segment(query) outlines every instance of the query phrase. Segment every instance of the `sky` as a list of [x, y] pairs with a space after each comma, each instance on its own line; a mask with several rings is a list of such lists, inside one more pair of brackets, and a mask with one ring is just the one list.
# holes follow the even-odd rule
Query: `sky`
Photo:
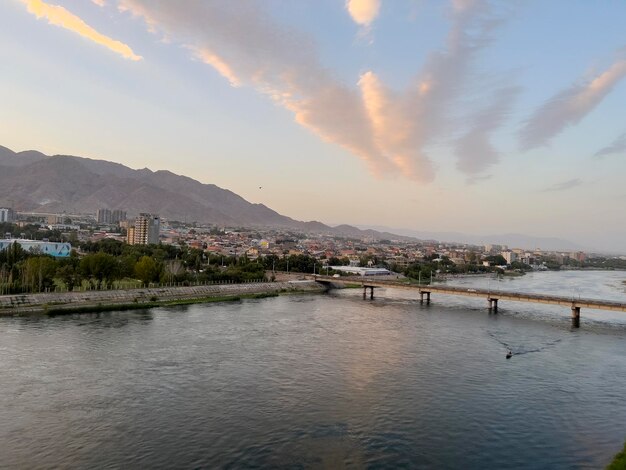
[[594, 249], [626, 251], [626, 3], [621, 1], [551, 0], [494, 1], [478, 0], [265, 0], [261, 1], [203, 0], [0, 0], [0, 144], [16, 151], [35, 149], [48, 154], [68, 154], [113, 161], [135, 168], [165, 169], [234, 191], [251, 202], [262, 203], [293, 219], [430, 231], [452, 231], [473, 234], [521, 233], [539, 237], [560, 237]]

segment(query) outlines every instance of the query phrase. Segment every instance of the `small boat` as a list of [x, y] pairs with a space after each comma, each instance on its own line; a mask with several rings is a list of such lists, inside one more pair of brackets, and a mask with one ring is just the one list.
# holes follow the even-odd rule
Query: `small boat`
[[507, 350], [506, 359], [510, 359], [512, 356], [513, 355], [511, 350], [509, 350], [511, 349]]

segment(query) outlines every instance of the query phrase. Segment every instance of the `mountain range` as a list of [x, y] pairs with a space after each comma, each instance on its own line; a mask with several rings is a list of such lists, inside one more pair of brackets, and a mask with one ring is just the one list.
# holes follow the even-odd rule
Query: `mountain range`
[[99, 208], [122, 209], [131, 217], [142, 212], [154, 213], [171, 220], [208, 223], [219, 225], [284, 228], [312, 233], [323, 233], [355, 238], [433, 240], [481, 245], [490, 243], [530, 249], [538, 247], [548, 250], [581, 250], [580, 246], [564, 239], [531, 237], [518, 234], [479, 236], [453, 232], [430, 232], [374, 226], [358, 228], [347, 224], [331, 226], [316, 221], [302, 222], [283, 215], [262, 204], [252, 204], [233, 192], [211, 184], [204, 184], [191, 178], [163, 170], [153, 171], [146, 168], [135, 170], [118, 163], [66, 155], [49, 156], [34, 150], [15, 152], [0, 145], [0, 202], [9, 203], [18, 211], [85, 213], [95, 213]]
[[257, 226], [283, 228], [315, 233], [329, 233], [348, 237], [398, 238], [411, 238], [372, 230], [362, 230], [349, 225], [340, 225], [332, 227], [316, 221], [303, 222], [284, 216], [262, 204], [252, 204], [233, 192], [211, 184], [203, 184], [191, 178], [167, 171], [135, 170], [118, 163], [75, 156], [63, 155], [48, 156], [35, 150], [16, 152], [0, 145], [0, 201], [9, 202], [17, 211], [46, 212], [95, 213], [99, 208], [122, 209], [131, 217], [142, 212], [154, 213], [171, 220], [208, 223], [219, 225]]
[[[370, 229], [389, 231], [398, 234], [423, 240], [433, 240], [451, 243], [461, 243], [480, 246], [488, 244], [497, 245], [504, 245], [510, 248], [522, 248], [530, 250], [539, 249], [550, 251], [593, 251], [595, 250], [561, 238], [551, 237], [540, 237], [514, 233], [509, 233], [478, 235], [458, 232], [446, 232], [420, 231], [408, 229], [379, 226], [369, 226]], [[367, 227], [360, 226], [362, 229]]]

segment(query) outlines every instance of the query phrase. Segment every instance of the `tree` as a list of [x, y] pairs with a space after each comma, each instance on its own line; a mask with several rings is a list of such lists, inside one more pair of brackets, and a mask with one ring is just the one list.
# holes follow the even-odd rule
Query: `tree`
[[119, 277], [119, 265], [117, 259], [113, 255], [103, 252], [99, 252], [94, 254], [85, 256], [80, 262], [79, 267], [79, 272], [84, 276], [90, 279], [91, 284], [95, 283], [97, 288], [101, 288], [103, 283], [106, 285], [110, 286], [115, 279]]
[[507, 264], [506, 259], [501, 255], [494, 255], [486, 257], [486, 260], [492, 265], [499, 266], [503, 266]]
[[374, 255], [368, 254], [369, 255], [361, 256], [358, 264], [362, 267], [370, 267], [377, 264], [377, 259]]
[[81, 277], [76, 267], [70, 264], [65, 264], [57, 269], [56, 275], [65, 285], [68, 290], [71, 291], [73, 290], [75, 286], [79, 284]]
[[142, 256], [136, 264], [134, 270], [135, 275], [138, 279], [142, 281], [144, 285], [147, 285], [148, 283], [158, 281], [160, 277], [160, 268], [156, 261], [150, 257], [146, 256]]
[[421, 280], [422, 283], [429, 283], [432, 275], [434, 275], [436, 268], [432, 263], [421, 264], [416, 262], [409, 265], [403, 273], [409, 278]]
[[328, 265], [333, 266], [337, 266], [341, 265], [341, 261], [338, 257], [334, 256], [333, 256], [328, 259]]
[[19, 243], [15, 242], [10, 245], [10, 246], [3, 250], [0, 250], [0, 264], [6, 264], [10, 268], [11, 268], [21, 261], [22, 261], [29, 257], [29, 253], [23, 249]]
[[174, 260], [169, 260], [164, 263], [163, 277], [165, 282], [177, 282], [184, 279], [186, 274], [185, 269], [181, 260], [176, 259]]
[[532, 267], [529, 265], [519, 261], [515, 261], [511, 263], [511, 269], [517, 269], [523, 271], [531, 271]]
[[21, 264], [22, 285], [28, 287], [30, 291], [37, 291], [41, 292], [54, 286], [54, 278], [56, 271], [56, 265], [55, 260], [47, 256], [43, 256], [39, 257], [32, 257], [24, 261], [22, 265]]

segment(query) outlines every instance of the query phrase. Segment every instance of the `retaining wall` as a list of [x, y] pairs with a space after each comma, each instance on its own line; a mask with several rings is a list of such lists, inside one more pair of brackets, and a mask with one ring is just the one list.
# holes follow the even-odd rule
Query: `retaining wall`
[[94, 306], [137, 303], [149, 303], [157, 301], [167, 301], [201, 299], [206, 298], [268, 293], [276, 293], [288, 291], [320, 291], [324, 288], [313, 281], [300, 281], [296, 282], [265, 282], [238, 284], [224, 284], [170, 287], [145, 288], [122, 290], [99, 290], [75, 292], [22, 294], [0, 296], [0, 315], [19, 315], [29, 313], [45, 312], [51, 309], [58, 310]]

